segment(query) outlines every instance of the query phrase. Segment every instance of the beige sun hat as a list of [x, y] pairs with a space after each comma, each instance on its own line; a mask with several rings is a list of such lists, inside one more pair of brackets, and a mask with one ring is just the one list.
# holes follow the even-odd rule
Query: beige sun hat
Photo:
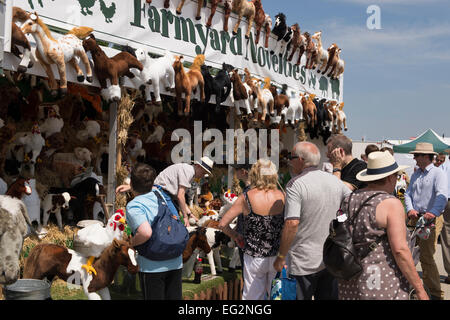
[[433, 145], [430, 143], [422, 142], [420, 142], [416, 144], [416, 149], [408, 153], [413, 154], [432, 154], [437, 155], [438, 153], [434, 151]]
[[394, 158], [389, 151], [379, 152], [381, 151], [377, 151], [369, 154], [367, 168], [359, 172], [356, 177], [360, 181], [365, 181], [363, 182], [374, 181], [379, 180], [392, 174], [400, 171], [405, 169], [409, 167], [404, 165], [399, 166], [396, 162]]
[[208, 172], [209, 175], [212, 175], [212, 168], [214, 164], [214, 161], [207, 157], [203, 157], [199, 160], [201, 161], [194, 161], [194, 163], [199, 165]]

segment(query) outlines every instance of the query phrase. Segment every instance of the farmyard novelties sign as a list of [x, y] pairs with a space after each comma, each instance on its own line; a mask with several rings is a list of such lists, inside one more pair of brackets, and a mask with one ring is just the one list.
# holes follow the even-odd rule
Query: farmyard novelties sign
[[[247, 67], [253, 75], [262, 79], [269, 77], [277, 85], [287, 84], [292, 91], [313, 93], [320, 97], [343, 101], [343, 75], [336, 81], [314, 71], [305, 69], [305, 57], [303, 55], [300, 66], [294, 65], [299, 53], [294, 55], [292, 63], [281, 57], [276, 49], [272, 56], [269, 49], [276, 47], [276, 39], [271, 37], [268, 49], [264, 48], [262, 39], [257, 46], [254, 42], [254, 29], [250, 34], [250, 38], [246, 40], [247, 22], [244, 18], [236, 36], [232, 36], [232, 29], [238, 18], [233, 13], [229, 20], [229, 32], [223, 31], [223, 8], [219, 7], [213, 19], [211, 28], [206, 27], [206, 21], [210, 14], [210, 4], [201, 10], [201, 20], [195, 20], [197, 1], [187, 1], [180, 16], [175, 13], [179, 0], [171, 0], [169, 9], [163, 6], [164, 0], [153, 0], [150, 5], [144, 0], [14, 0], [13, 4], [29, 11], [36, 11], [48, 25], [70, 30], [75, 26], [88, 26], [94, 28], [96, 38], [123, 45], [127, 44], [135, 48], [140, 47], [157, 54], [163, 54], [165, 49], [184, 56], [186, 61], [192, 61], [197, 54], [204, 53], [207, 64], [219, 69], [224, 61], [242, 70]], [[265, 36], [262, 30], [261, 39]]]

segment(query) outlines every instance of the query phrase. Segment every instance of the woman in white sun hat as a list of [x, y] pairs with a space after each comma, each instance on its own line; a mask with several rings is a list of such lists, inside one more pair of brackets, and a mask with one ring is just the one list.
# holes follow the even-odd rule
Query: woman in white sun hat
[[[421, 280], [417, 272], [407, 240], [406, 221], [405, 212], [402, 203], [392, 195], [397, 181], [397, 172], [404, 169], [408, 166], [399, 166], [390, 152], [373, 152], [369, 154], [367, 169], [363, 170], [357, 174], [356, 178], [369, 184], [366, 188], [355, 191], [342, 202], [341, 210], [349, 215], [348, 219], [353, 222], [350, 227], [353, 234], [353, 242], [361, 260], [364, 269], [360, 276], [349, 281], [339, 280], [339, 299], [344, 300], [348, 299], [369, 300], [405, 300], [409, 298], [410, 285], [414, 288], [419, 299], [428, 299]], [[361, 207], [359, 214], [355, 215]]]

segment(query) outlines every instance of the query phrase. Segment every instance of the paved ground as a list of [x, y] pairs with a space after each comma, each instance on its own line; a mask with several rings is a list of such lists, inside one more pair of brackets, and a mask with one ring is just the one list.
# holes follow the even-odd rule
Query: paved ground
[[[441, 277], [441, 288], [445, 293], [445, 300], [450, 300], [450, 284], [446, 284], [445, 285], [444, 280], [447, 276], [447, 272], [446, 274], [443, 264], [442, 256], [442, 252], [440, 244], [438, 244], [437, 247], [436, 252], [434, 257]], [[420, 276], [422, 271], [420, 263], [420, 261], [417, 265], [417, 271], [418, 269]]]

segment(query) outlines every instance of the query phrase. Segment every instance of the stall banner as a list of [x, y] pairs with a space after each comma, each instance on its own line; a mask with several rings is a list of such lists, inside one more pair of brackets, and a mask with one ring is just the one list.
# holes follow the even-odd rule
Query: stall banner
[[262, 31], [259, 44], [255, 45], [254, 40], [255, 28], [250, 34], [250, 39], [245, 38], [248, 24], [245, 18], [241, 22], [237, 35], [233, 36], [232, 31], [238, 17], [233, 13], [229, 20], [229, 32], [223, 32], [223, 8], [219, 6], [212, 22], [211, 29], [205, 25], [210, 13], [210, 4], [201, 10], [201, 20], [195, 20], [197, 1], [186, 1], [181, 16], [175, 13], [180, 0], [171, 0], [169, 9], [163, 6], [164, 0], [153, 0], [150, 5], [143, 0], [13, 0], [13, 4], [28, 11], [37, 12], [43, 19], [46, 24], [67, 30], [77, 26], [88, 26], [94, 28], [96, 38], [117, 44], [143, 48], [155, 54], [163, 54], [166, 49], [176, 54], [184, 56], [186, 61], [193, 61], [196, 55], [201, 53], [205, 55], [207, 64], [220, 69], [223, 62], [230, 64], [241, 70], [248, 68], [252, 75], [262, 79], [268, 77], [277, 85], [288, 84], [291, 96], [304, 92], [312, 93], [319, 97], [343, 101], [343, 75], [335, 81], [314, 71], [305, 69], [306, 56], [302, 57], [300, 66], [295, 65], [299, 53], [294, 56], [292, 63], [281, 57], [276, 49], [273, 56], [269, 51], [278, 46], [274, 37], [270, 37], [268, 49], [264, 48], [264, 31]]

